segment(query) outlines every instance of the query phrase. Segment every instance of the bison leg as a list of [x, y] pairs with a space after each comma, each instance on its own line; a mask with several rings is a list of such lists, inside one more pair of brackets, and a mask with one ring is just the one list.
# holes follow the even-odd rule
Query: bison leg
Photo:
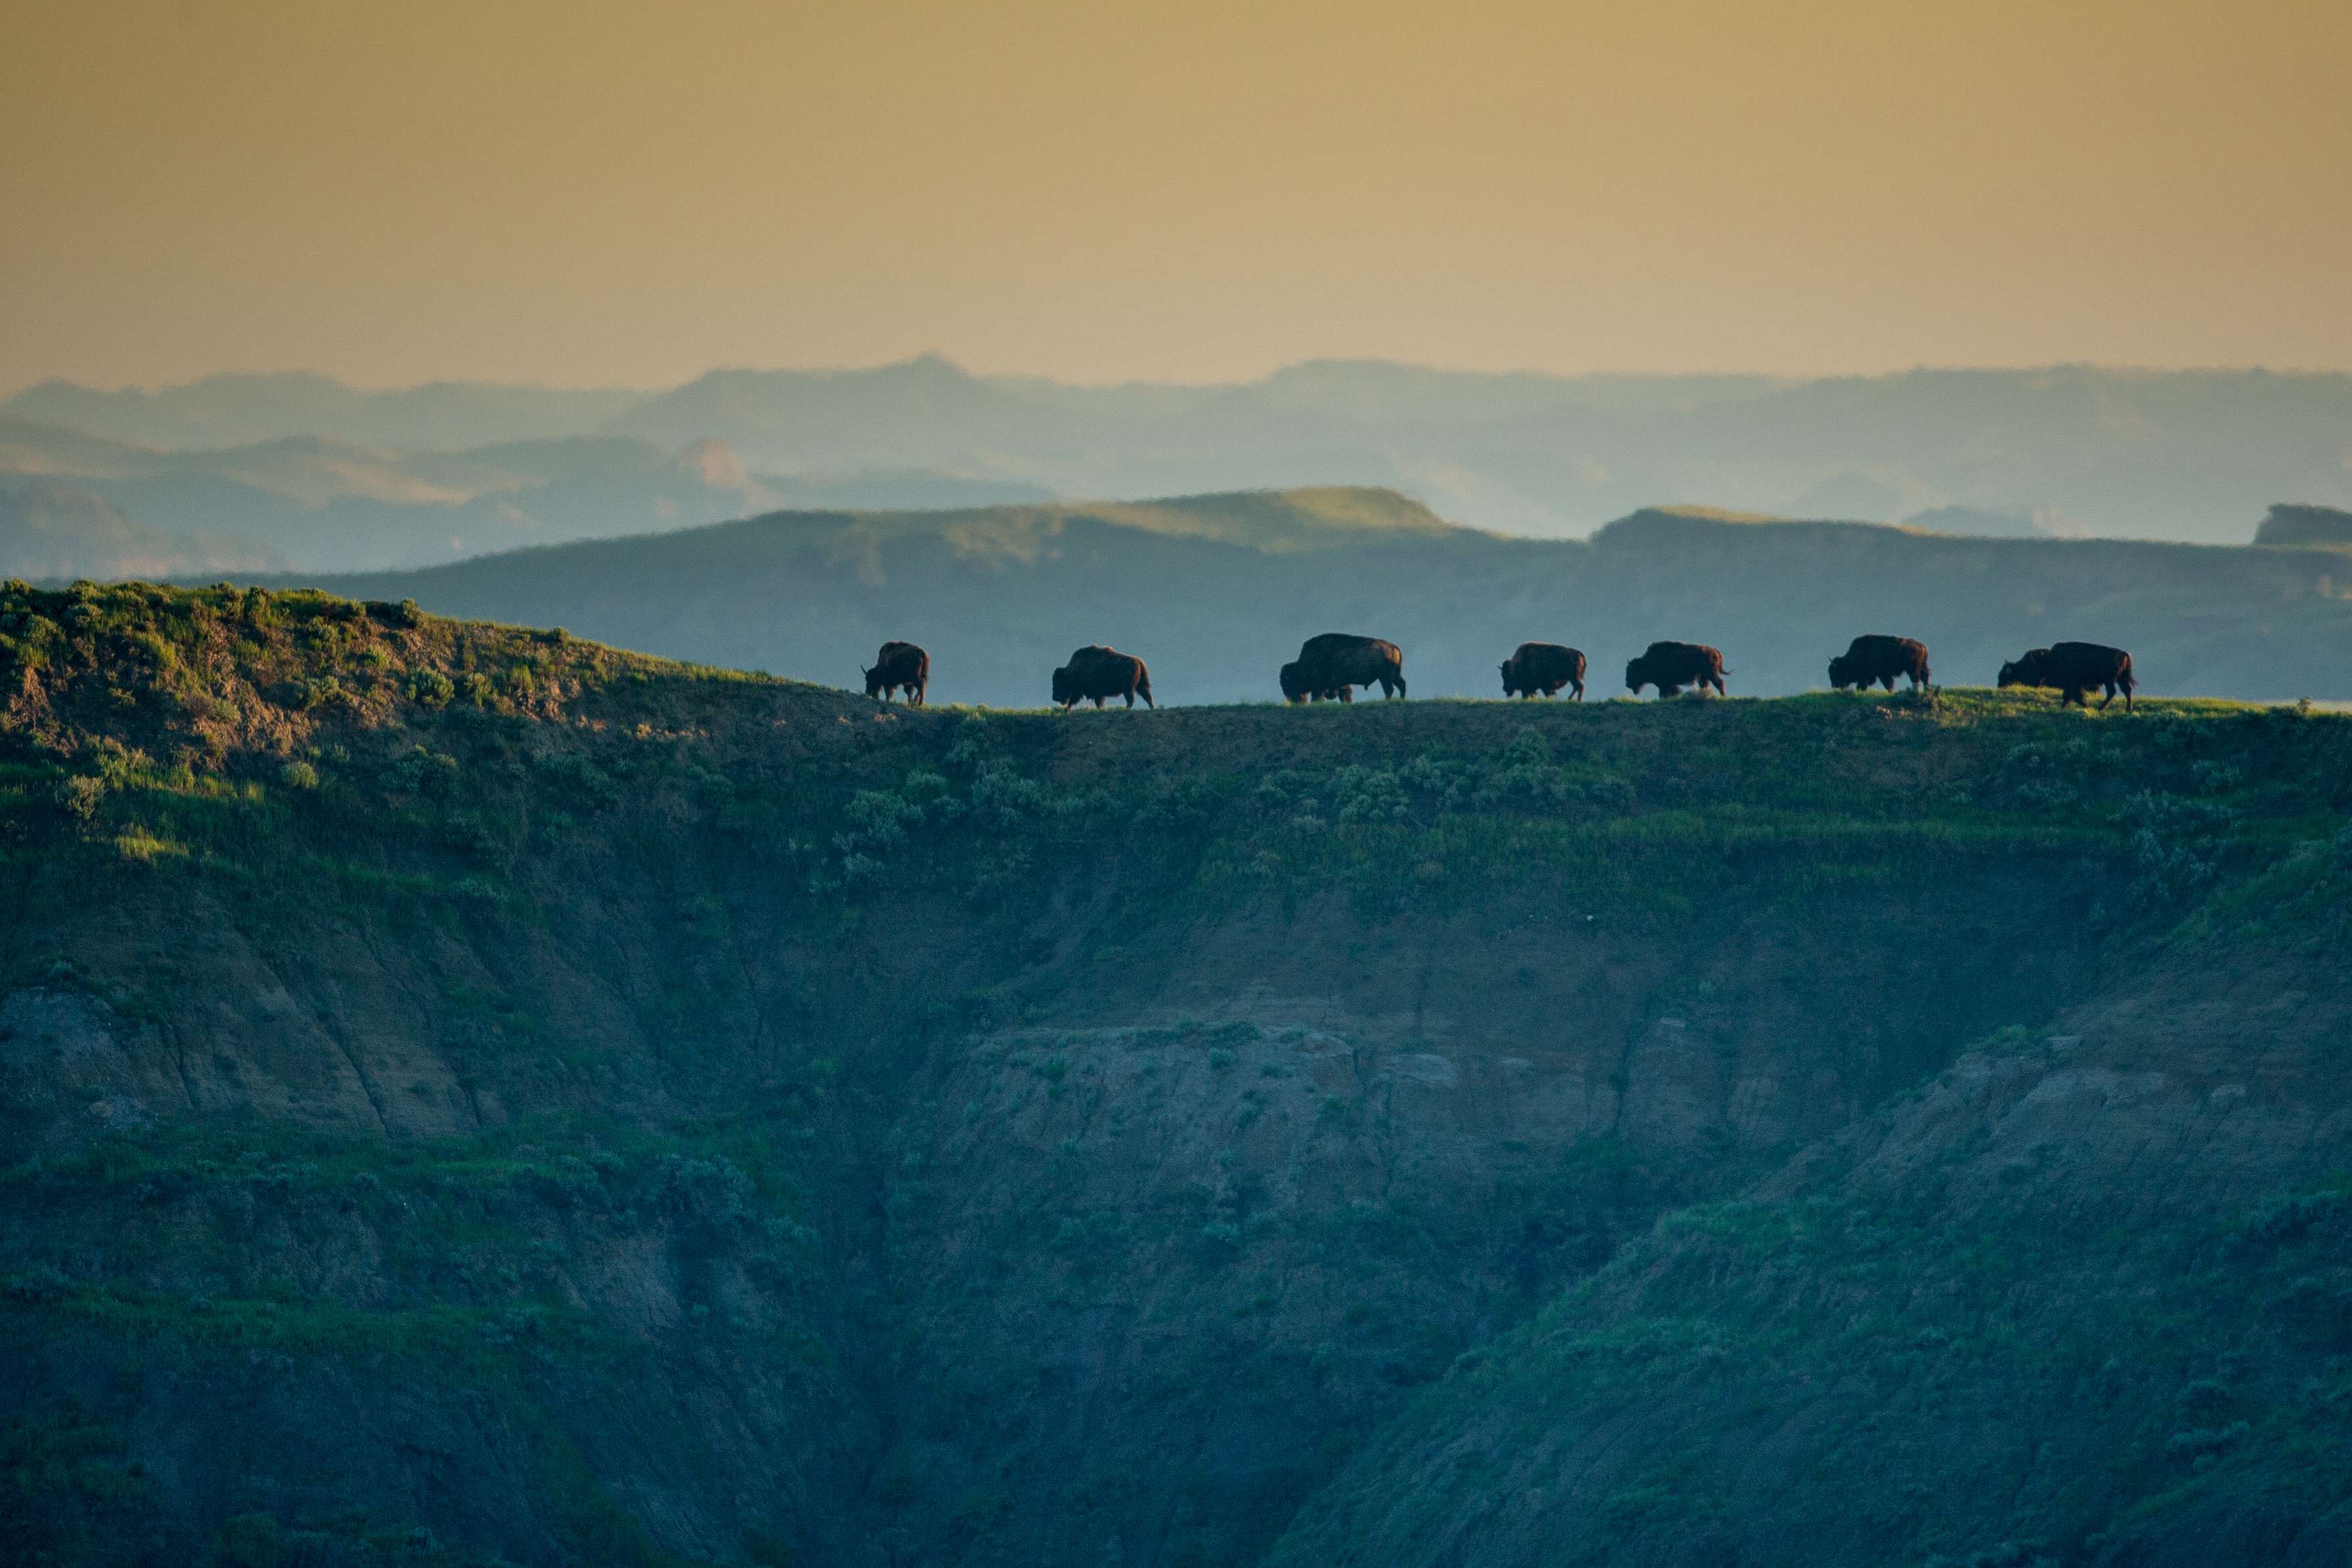
[[1573, 700], [1580, 703], [1584, 700], [1586, 692], [1584, 684], [1580, 681], [1574, 684], [1573, 694]]

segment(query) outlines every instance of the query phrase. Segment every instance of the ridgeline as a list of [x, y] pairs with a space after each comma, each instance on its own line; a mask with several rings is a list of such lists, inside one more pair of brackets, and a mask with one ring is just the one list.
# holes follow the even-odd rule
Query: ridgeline
[[411, 573], [269, 580], [319, 584], [359, 598], [415, 599], [433, 612], [571, 629], [605, 642], [689, 660], [850, 685], [883, 641], [906, 637], [932, 653], [935, 700], [1022, 707], [1045, 702], [1050, 673], [1075, 647], [1103, 643], [1147, 659], [1163, 703], [1258, 701], [1276, 695], [1275, 674], [1309, 635], [1340, 630], [1399, 643], [1413, 692], [1425, 695], [1499, 695], [1498, 664], [1523, 640], [1566, 643], [1591, 655], [1593, 695], [1621, 692], [1625, 662], [1658, 639], [1706, 643], [1724, 650], [1737, 693], [1772, 696], [1824, 686], [1827, 661], [1863, 632], [1916, 636], [1931, 647], [1938, 677], [1956, 685], [1991, 685], [2000, 664], [2027, 649], [2074, 639], [2130, 649], [2146, 692], [2262, 700], [2352, 699], [2352, 559], [2342, 545], [2207, 546], [2127, 541], [1966, 538], [1859, 523], [1790, 521], [1688, 508], [1647, 508], [1605, 527], [1588, 542], [1515, 538], [1454, 527], [1392, 491], [1326, 487], [1118, 505], [1015, 506], [940, 512], [787, 512], [671, 534], [529, 549]]
[[2185, 699], [2087, 716], [2037, 692], [1566, 705], [1436, 702], [1060, 715], [888, 708], [852, 694], [313, 592], [9, 586], [0, 596], [0, 1413], [10, 1485], [0, 1555], [64, 1563], [1363, 1563], [1767, 1561], [1802, 1539], [1809, 1562], [2288, 1563], [2343, 1553], [2352, 1466], [2352, 1122], [2343, 1095], [2352, 718]]

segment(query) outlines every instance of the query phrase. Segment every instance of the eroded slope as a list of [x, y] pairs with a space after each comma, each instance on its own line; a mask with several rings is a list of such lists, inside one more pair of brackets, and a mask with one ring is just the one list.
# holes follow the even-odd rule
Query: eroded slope
[[[306, 596], [128, 590], [8, 595], [5, 1039], [6, 1398], [17, 1547], [86, 1561], [182, 1561], [208, 1551], [564, 1560], [1251, 1562], [1367, 1440], [1335, 1499], [1400, 1450], [1382, 1425], [1680, 1205], [1724, 1202], [2012, 1024], [2038, 1029], [2146, 968], [2182, 915], [2334, 831], [2345, 747], [2336, 720], [2172, 705], [2129, 720], [2055, 714], [2037, 697], [1565, 706], [1431, 704], [1058, 716], [890, 711], [842, 693], [664, 665], [565, 639]], [[1388, 1525], [1326, 1502], [1298, 1526], [1380, 1541]]]

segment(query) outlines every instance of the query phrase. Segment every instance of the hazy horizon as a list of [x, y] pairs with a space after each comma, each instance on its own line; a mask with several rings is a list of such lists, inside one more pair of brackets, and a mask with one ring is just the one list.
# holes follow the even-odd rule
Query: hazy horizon
[[1256, 385], [1287, 372], [1327, 366], [1367, 366], [1437, 375], [1549, 382], [1752, 381], [1790, 386], [1817, 382], [1883, 381], [1915, 374], [2033, 375], [2087, 371], [2121, 376], [2263, 375], [2288, 378], [2348, 378], [2352, 368], [2299, 367], [2251, 362], [2158, 364], [2065, 361], [2007, 363], [1916, 363], [1868, 371], [1811, 374], [1727, 366], [1687, 371], [1601, 368], [1566, 372], [1517, 366], [1487, 369], [1372, 355], [1329, 354], [1275, 363], [1256, 372], [1223, 379], [1175, 380], [1144, 376], [1096, 380], [977, 366], [935, 348], [889, 359], [804, 364], [720, 362], [666, 382], [562, 382], [545, 379], [488, 380], [450, 375], [381, 382], [346, 377], [312, 365], [261, 369], [231, 365], [172, 380], [100, 382], [58, 374], [16, 383], [0, 383], [0, 404], [47, 385], [110, 395], [170, 393], [216, 382], [268, 379], [310, 380], [331, 383], [339, 390], [367, 394], [415, 392], [446, 387], [498, 392], [583, 392], [652, 397], [719, 375], [856, 375], [938, 361], [981, 381], [1011, 384], [1035, 383], [1085, 392], [1127, 390], [1206, 391]]

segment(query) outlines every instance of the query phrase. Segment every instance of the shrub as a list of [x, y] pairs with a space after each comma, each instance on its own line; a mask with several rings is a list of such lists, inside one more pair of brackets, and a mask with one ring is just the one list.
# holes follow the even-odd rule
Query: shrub
[[479, 907], [494, 907], [501, 902], [502, 895], [497, 887], [483, 878], [469, 876], [458, 881], [448, 889], [448, 897], [455, 903]]
[[73, 776], [59, 781], [52, 798], [59, 810], [83, 822], [92, 821], [106, 792], [106, 787], [102, 779], [86, 776]]
[[8, 1294], [17, 1300], [37, 1303], [53, 1301], [66, 1294], [70, 1289], [70, 1281], [57, 1269], [48, 1265], [37, 1265], [28, 1270], [11, 1275], [8, 1283]]
[[431, 753], [420, 745], [388, 767], [382, 777], [382, 784], [389, 792], [417, 795], [437, 800], [446, 798], [454, 789], [458, 777], [458, 764], [452, 756]]
[[2240, 1420], [2220, 1428], [2200, 1428], [2176, 1432], [2166, 1442], [2167, 1454], [2203, 1455], [2217, 1452], [2233, 1446], [2250, 1433], [2248, 1421]]
[[499, 846], [499, 835], [478, 817], [468, 812], [457, 812], [451, 815], [444, 828], [444, 839], [453, 847], [469, 853], [486, 854]]
[[320, 778], [316, 768], [307, 761], [295, 760], [285, 763], [279, 772], [280, 782], [288, 788], [305, 790], [314, 789], [320, 786]]
[[592, 808], [608, 805], [619, 800], [621, 787], [610, 775], [585, 758], [572, 754], [560, 754], [547, 758], [540, 765], [541, 777]]
[[2282, 1243], [2297, 1239], [2307, 1229], [2333, 1219], [2346, 1206], [2348, 1195], [2343, 1190], [2328, 1190], [2302, 1194], [2275, 1196], [2263, 1203], [2247, 1226], [2247, 1235], [2257, 1242]]
[[394, 604], [380, 601], [368, 601], [363, 608], [370, 616], [381, 623], [397, 629], [412, 629], [421, 624], [424, 617], [414, 599], [405, 599]]
[[446, 706], [457, 695], [456, 684], [438, 670], [420, 669], [411, 674], [406, 686], [406, 695], [410, 700], [425, 707], [436, 709]]

